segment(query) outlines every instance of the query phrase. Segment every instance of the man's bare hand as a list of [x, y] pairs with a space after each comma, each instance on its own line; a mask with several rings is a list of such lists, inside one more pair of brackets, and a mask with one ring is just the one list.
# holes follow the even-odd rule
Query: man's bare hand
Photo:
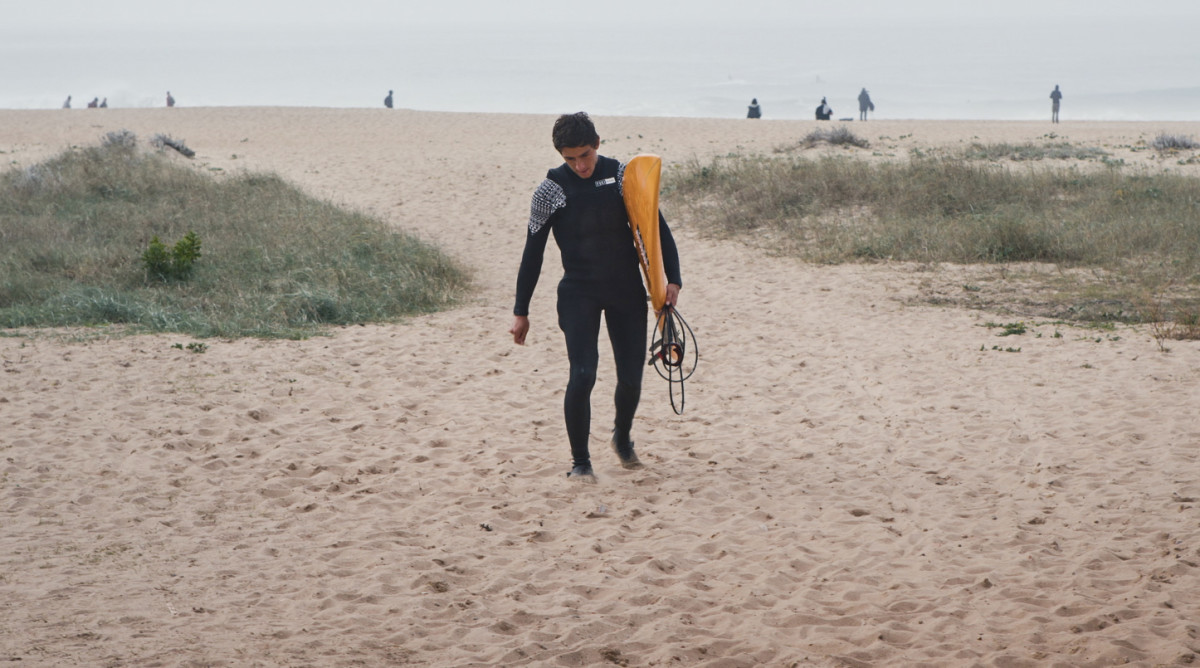
[[665, 303], [673, 306], [677, 306], [681, 287], [675, 284], [667, 284], [665, 291]]
[[524, 345], [527, 334], [529, 330], [530, 324], [527, 316], [514, 316], [513, 323], [509, 331], [513, 336], [514, 343], [520, 345]]

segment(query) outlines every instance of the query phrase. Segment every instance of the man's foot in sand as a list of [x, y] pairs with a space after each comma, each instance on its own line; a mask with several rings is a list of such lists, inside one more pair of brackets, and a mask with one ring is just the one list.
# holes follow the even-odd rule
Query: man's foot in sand
[[576, 465], [567, 475], [568, 479], [574, 482], [593, 484], [597, 484], [597, 479], [590, 464], [586, 465]]
[[628, 439], [624, 445], [620, 444], [618, 439], [614, 433], [612, 441], [612, 446], [619, 458], [623, 468], [631, 470], [641, 469], [645, 467], [640, 461], [634, 449], [634, 442]]

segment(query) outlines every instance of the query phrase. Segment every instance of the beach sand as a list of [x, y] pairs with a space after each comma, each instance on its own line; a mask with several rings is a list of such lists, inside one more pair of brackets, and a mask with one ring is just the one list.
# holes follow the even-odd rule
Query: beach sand
[[[117, 129], [169, 134], [195, 150], [197, 170], [273, 170], [318, 197], [369, 212], [436, 243], [474, 270], [478, 291], [462, 308], [397, 324], [344, 327], [305, 341], [211, 340], [199, 355], [182, 335], [107, 337], [92, 331], [7, 332], [0, 339], [0, 661], [22, 666], [1031, 666], [1188, 665], [1200, 655], [1200, 342], [1174, 342], [1162, 353], [1146, 328], [1087, 329], [1030, 319], [1026, 335], [1001, 338], [985, 323], [1014, 321], [1013, 315], [930, 306], [919, 298], [928, 282], [1005, 284], [1004, 269], [871, 265], [813, 266], [702, 236], [667, 209], [682, 255], [684, 283], [680, 307], [695, 331], [701, 356], [682, 417], [672, 413], [665, 382], [649, 371], [634, 433], [646, 470], [624, 471], [606, 445], [614, 374], [605, 342], [594, 400], [593, 453], [599, 485], [571, 484], [561, 405], [566, 360], [553, 309], [558, 253], [550, 249], [532, 309], [529, 345], [516, 347], [507, 332], [531, 192], [556, 161], [548, 117], [294, 108], [0, 111], [0, 158], [19, 168]], [[875, 121], [851, 125], [884, 158], [980, 142], [1062, 141], [1106, 147], [1134, 168], [1176, 168], [1171, 158], [1138, 148], [1162, 131], [1200, 136], [1200, 124]], [[816, 122], [601, 117], [602, 153], [625, 160], [642, 151], [661, 154], [667, 166], [736, 151], [766, 153], [806, 135]]]

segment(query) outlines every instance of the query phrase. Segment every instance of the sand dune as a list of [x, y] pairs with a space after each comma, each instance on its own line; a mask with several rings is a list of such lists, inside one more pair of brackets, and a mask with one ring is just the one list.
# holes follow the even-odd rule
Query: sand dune
[[[635, 434], [646, 470], [625, 472], [605, 447], [613, 373], [604, 359], [594, 397], [597, 486], [568, 485], [569, 455], [560, 411], [566, 366], [552, 303], [557, 257], [551, 250], [534, 304], [529, 345], [517, 348], [506, 334], [530, 193], [555, 161], [548, 117], [317, 109], [211, 109], [0, 111], [0, 152], [18, 168], [120, 128], [184, 138], [205, 171], [274, 170], [320, 197], [368, 211], [432, 240], [476, 270], [478, 295], [463, 308], [394, 325], [348, 327], [305, 341], [209, 340], [203, 355], [173, 346], [191, 340], [174, 334], [101, 339], [91, 333], [53, 332], [0, 337], [0, 658], [20, 666], [500, 666], [1030, 666], [1191, 665], [1200, 650], [1200, 343], [1178, 342], [1164, 355], [1143, 328], [1099, 332], [1037, 322], [1009, 354], [985, 323], [1001, 315], [926, 306], [913, 299], [931, 273], [953, 283], [956, 270], [890, 265], [815, 267], [701, 237], [668, 210], [681, 249], [685, 285], [680, 305], [696, 333], [702, 356], [681, 417], [672, 413], [663, 382], [648, 374]], [[1052, 130], [1066, 141], [1110, 146], [1134, 167], [1172, 167], [1136, 145], [1164, 131], [1200, 136], [1200, 124], [873, 122], [853, 127], [890, 155], [979, 141], [1037, 141]], [[600, 117], [602, 153], [620, 158], [655, 151], [670, 165], [738, 150], [766, 153], [807, 133], [814, 123]]]

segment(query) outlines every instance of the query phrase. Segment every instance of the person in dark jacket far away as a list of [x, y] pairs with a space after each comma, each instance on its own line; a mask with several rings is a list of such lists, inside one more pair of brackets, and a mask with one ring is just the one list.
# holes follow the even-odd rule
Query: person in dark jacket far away
[[867, 90], [864, 86], [859, 94], [858, 99], [860, 110], [860, 120], [865, 121], [867, 120], [867, 115], [869, 111], [874, 111], [874, 105]]
[[833, 112], [825, 97], [823, 97], [820, 105], [816, 109], [816, 120], [830, 120], [832, 116]]

